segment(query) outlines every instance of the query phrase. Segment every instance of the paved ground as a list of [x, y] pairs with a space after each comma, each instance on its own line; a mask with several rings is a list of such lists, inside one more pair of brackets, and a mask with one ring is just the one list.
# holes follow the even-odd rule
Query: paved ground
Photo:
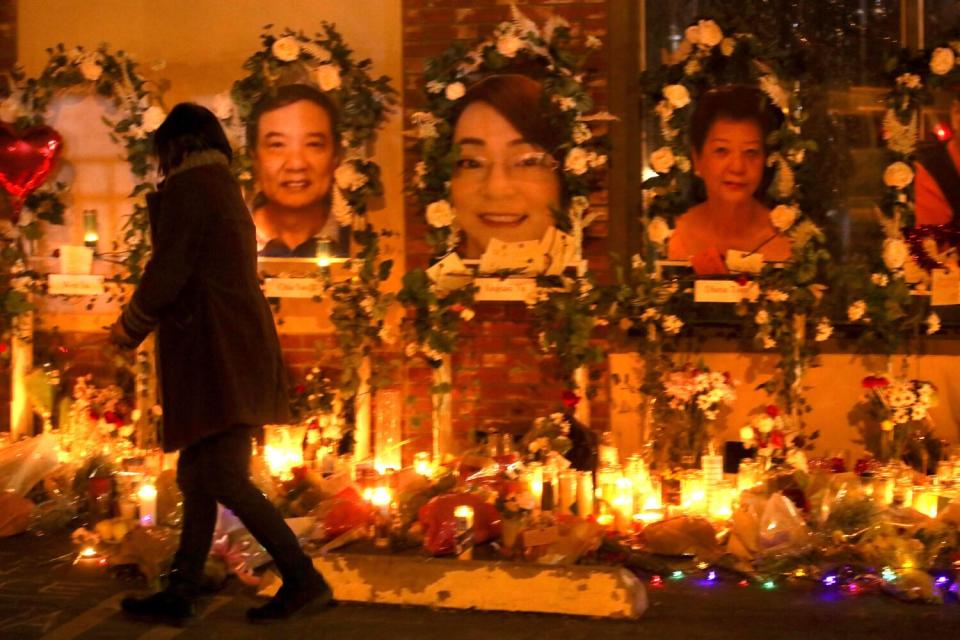
[[689, 581], [667, 582], [663, 588], [650, 591], [651, 608], [640, 621], [610, 621], [557, 616], [342, 604], [320, 616], [268, 626], [251, 626], [243, 619], [246, 608], [259, 602], [247, 588], [235, 582], [209, 600], [199, 625], [185, 630], [141, 624], [123, 618], [116, 605], [124, 594], [140, 592], [145, 586], [141, 580], [124, 580], [96, 571], [86, 573], [71, 564], [72, 549], [65, 535], [45, 539], [25, 535], [0, 541], [0, 640], [127, 640], [159, 640], [284, 638], [424, 640], [522, 639], [605, 640], [648, 638], [746, 639], [835, 638], [960, 638], [960, 605], [954, 600], [942, 606], [908, 605], [882, 595], [846, 596], [814, 587], [782, 587], [772, 591], [726, 583], [707, 587]]

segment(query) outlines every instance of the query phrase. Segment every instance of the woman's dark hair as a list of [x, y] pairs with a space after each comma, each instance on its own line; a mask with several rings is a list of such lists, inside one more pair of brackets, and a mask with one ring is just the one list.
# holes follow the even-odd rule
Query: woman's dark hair
[[529, 142], [538, 146], [551, 153], [564, 141], [560, 139], [561, 129], [553, 125], [550, 110], [556, 108], [543, 102], [543, 88], [540, 82], [528, 76], [519, 74], [490, 75], [470, 87], [458, 102], [457, 110], [451, 119], [455, 123], [466, 108], [476, 102], [482, 102], [491, 106], [501, 115]]
[[252, 150], [256, 147], [259, 131], [259, 120], [264, 114], [301, 101], [307, 101], [317, 105], [326, 112], [330, 120], [333, 138], [334, 148], [339, 152], [341, 141], [341, 134], [339, 128], [339, 114], [336, 105], [329, 96], [313, 86], [305, 84], [289, 84], [279, 86], [274, 93], [266, 95], [255, 104], [247, 121], [246, 132], [247, 147]]
[[782, 116], [774, 109], [766, 95], [758, 88], [742, 85], [729, 85], [707, 91], [699, 97], [690, 120], [690, 145], [699, 154], [702, 150], [711, 126], [719, 119], [755, 122], [761, 130], [765, 149], [767, 136], [781, 125]]
[[161, 174], [165, 176], [180, 164], [188, 154], [201, 151], [212, 150], [220, 151], [227, 157], [228, 161], [232, 161], [232, 150], [223, 129], [215, 115], [209, 109], [194, 103], [180, 103], [174, 107], [155, 133], [153, 147]]

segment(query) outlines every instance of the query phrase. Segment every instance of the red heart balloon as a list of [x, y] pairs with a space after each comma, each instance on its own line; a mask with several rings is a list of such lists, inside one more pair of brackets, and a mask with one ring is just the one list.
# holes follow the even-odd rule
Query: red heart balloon
[[51, 172], [62, 149], [62, 138], [53, 128], [44, 125], [31, 127], [19, 132], [7, 123], [0, 123], [0, 184], [11, 196], [15, 223], [26, 197], [44, 183]]

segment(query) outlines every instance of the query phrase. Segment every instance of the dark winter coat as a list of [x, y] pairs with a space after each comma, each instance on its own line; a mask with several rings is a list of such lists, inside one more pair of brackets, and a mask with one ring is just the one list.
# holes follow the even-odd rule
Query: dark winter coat
[[281, 353], [271, 311], [258, 283], [255, 228], [237, 185], [221, 153], [209, 151], [188, 156], [170, 175], [160, 190], [147, 198], [154, 249], [140, 283], [120, 318], [125, 331], [137, 344], [156, 327], [158, 363], [163, 419], [162, 445], [166, 452], [181, 449], [200, 439], [236, 425], [258, 425], [288, 422], [289, 406]]

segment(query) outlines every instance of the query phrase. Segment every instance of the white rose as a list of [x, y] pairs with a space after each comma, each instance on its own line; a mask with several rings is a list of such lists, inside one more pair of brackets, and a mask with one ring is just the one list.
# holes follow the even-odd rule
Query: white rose
[[660, 216], [656, 216], [647, 224], [647, 234], [650, 240], [657, 244], [663, 244], [672, 234], [672, 230], [666, 220]]
[[574, 147], [569, 152], [566, 157], [564, 166], [566, 171], [578, 175], [582, 175], [588, 170], [590, 161], [590, 153], [581, 147]]
[[866, 303], [862, 300], [857, 300], [848, 307], [847, 314], [849, 320], [855, 322], [861, 319], [866, 312]]
[[668, 85], [663, 89], [663, 95], [673, 109], [679, 109], [684, 107], [690, 103], [690, 96], [688, 91], [685, 86], [676, 84]]
[[764, 309], [760, 309], [756, 314], [754, 319], [756, 324], [761, 325], [765, 325], [769, 323], [769, 313]]
[[872, 273], [871, 276], [871, 282], [875, 285], [879, 287], [886, 287], [889, 283], [889, 278], [886, 274], [880, 273]]
[[945, 75], [951, 71], [955, 65], [956, 59], [953, 50], [947, 47], [938, 47], [932, 53], [930, 61], [930, 68], [933, 73], [937, 75]]
[[572, 133], [573, 142], [578, 145], [583, 143], [591, 139], [592, 133], [588, 125], [583, 122], [577, 122], [574, 126]]
[[514, 57], [519, 50], [523, 47], [523, 41], [518, 37], [511, 34], [506, 34], [498, 38], [496, 45], [497, 51], [504, 56], [510, 58]]
[[426, 217], [428, 224], [434, 227], [446, 227], [451, 225], [454, 220], [454, 211], [450, 204], [447, 200], [440, 200], [429, 204], [426, 210]]
[[317, 83], [321, 90], [325, 91], [337, 90], [341, 85], [341, 79], [339, 70], [334, 64], [323, 64], [316, 70], [315, 75]]
[[286, 36], [276, 40], [271, 47], [272, 54], [278, 59], [285, 62], [291, 62], [295, 60], [299, 57], [301, 49], [300, 45], [296, 39], [292, 36]]
[[898, 161], [889, 165], [884, 172], [883, 178], [884, 182], [887, 186], [899, 189], [903, 189], [913, 182], [914, 177], [914, 173], [911, 167], [904, 162]]
[[685, 30], [684, 34], [684, 38], [689, 42], [694, 45], [700, 43], [700, 38], [699, 27], [696, 25], [692, 25]]
[[675, 335], [679, 333], [684, 324], [680, 318], [674, 315], [665, 315], [662, 319], [662, 327], [665, 332], [670, 335]]
[[664, 146], [654, 151], [651, 155], [650, 160], [651, 168], [659, 174], [664, 174], [669, 172], [676, 162], [676, 159], [672, 151], [669, 147]]
[[693, 59], [688, 61], [684, 67], [684, 74], [690, 76], [694, 75], [699, 72], [700, 72], [702, 68], [699, 60]]
[[215, 95], [212, 106], [212, 110], [216, 117], [221, 120], [228, 120], [231, 116], [233, 114], [234, 106], [229, 94], [225, 92]]
[[84, 78], [89, 81], [95, 81], [99, 79], [102, 74], [103, 69], [96, 59], [92, 57], [85, 58], [80, 64], [79, 68]]
[[792, 205], [777, 205], [770, 213], [770, 218], [771, 222], [775, 228], [782, 232], [787, 230], [792, 227], [798, 216], [798, 209]]
[[736, 47], [736, 39], [729, 37], [723, 39], [721, 43], [720, 48], [722, 55], [726, 56], [730, 56], [734, 51]]
[[919, 88], [922, 83], [919, 75], [910, 73], [906, 73], [897, 77], [896, 82], [899, 84], [911, 89]]
[[460, 316], [461, 319], [468, 322], [474, 318], [476, 313], [471, 308], [466, 308], [461, 311]]
[[768, 415], [761, 415], [756, 419], [755, 423], [758, 431], [763, 434], [766, 434], [772, 431], [774, 426], [774, 420]]
[[883, 246], [882, 258], [885, 265], [892, 271], [902, 268], [908, 256], [908, 249], [906, 243], [900, 239], [896, 238], [889, 238], [884, 241]]
[[722, 42], [723, 38], [723, 33], [719, 26], [712, 20], [700, 20], [698, 23], [698, 28], [699, 44], [708, 47], [712, 47]]
[[598, 49], [602, 47], [602, 41], [597, 37], [593, 35], [590, 35], [586, 37], [585, 46], [589, 49]]
[[740, 429], [739, 433], [741, 441], [745, 443], [751, 443], [755, 438], [754, 429], [750, 426], [745, 426]]
[[445, 90], [445, 97], [451, 101], [455, 101], [464, 96], [465, 92], [465, 86], [460, 82], [455, 82], [448, 85]]
[[354, 163], [349, 161], [343, 163], [335, 170], [334, 175], [336, 184], [341, 190], [352, 191], [360, 188], [367, 183], [367, 176], [358, 171]]
[[927, 328], [926, 332], [928, 336], [938, 332], [941, 327], [941, 322], [939, 317], [936, 313], [931, 313], [926, 320]]
[[816, 331], [815, 341], [820, 342], [825, 341], [830, 338], [834, 330], [829, 320], [823, 317], [817, 324]]
[[142, 116], [144, 130], [148, 132], [152, 132], [159, 128], [164, 121], [166, 117], [164, 110], [159, 105], [154, 105], [145, 110]]
[[689, 173], [692, 167], [691, 162], [689, 158], [685, 156], [677, 156], [676, 161], [677, 166], [683, 173]]

